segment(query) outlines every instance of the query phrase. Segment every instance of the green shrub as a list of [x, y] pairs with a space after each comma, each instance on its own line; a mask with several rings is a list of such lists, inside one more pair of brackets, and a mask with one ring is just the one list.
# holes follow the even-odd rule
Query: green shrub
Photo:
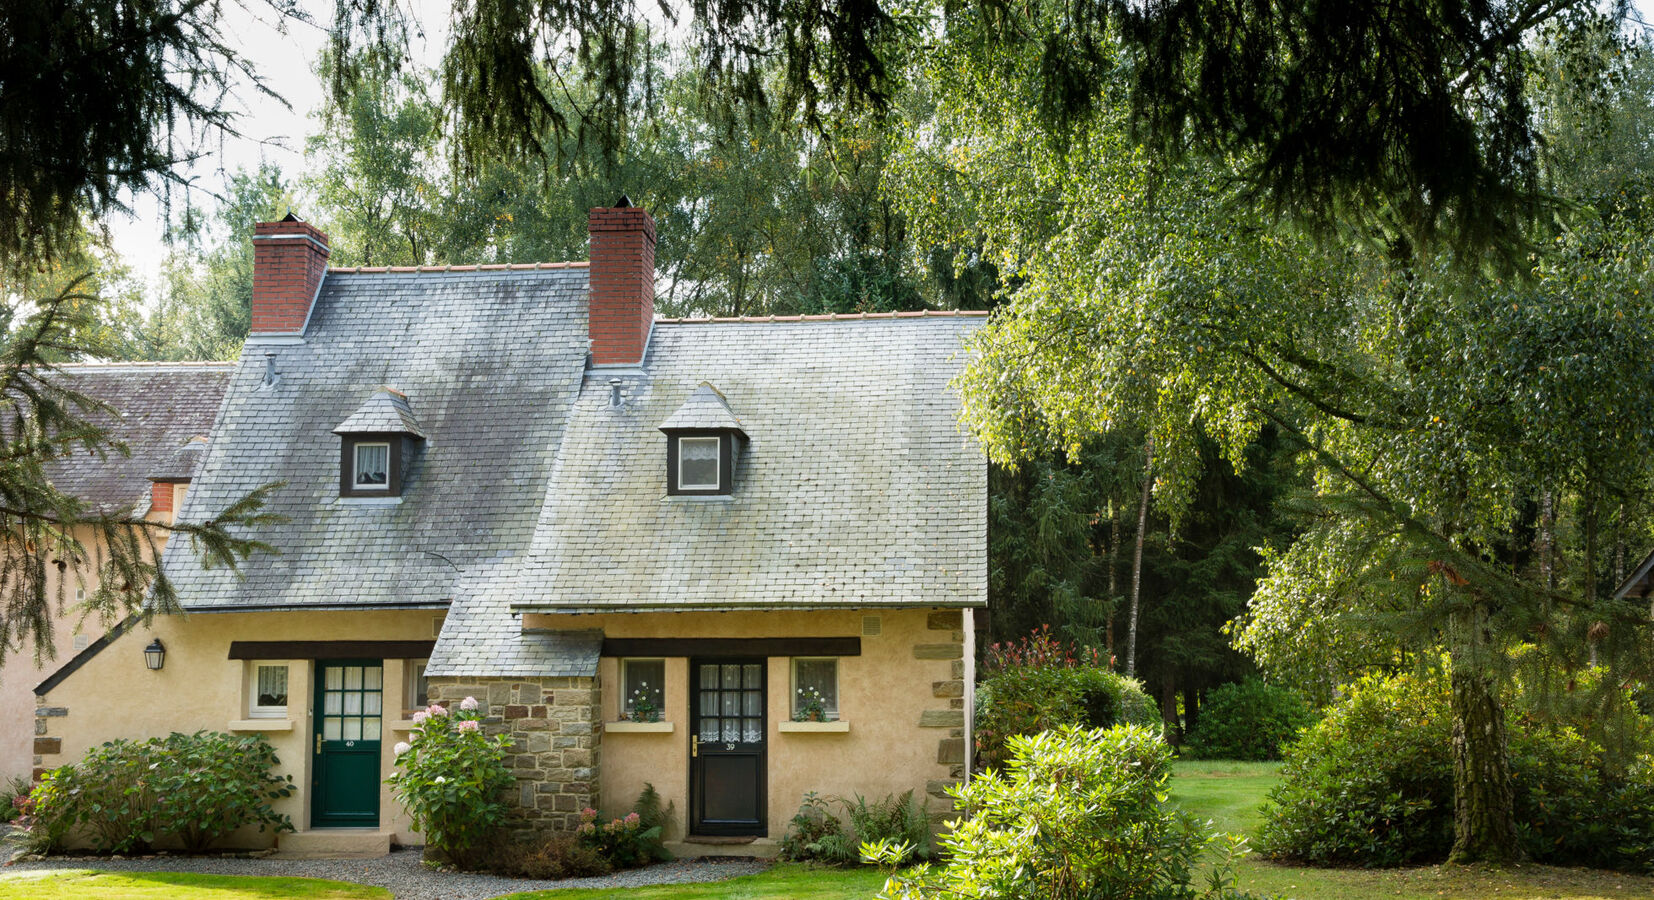
[[1111, 671], [1096, 649], [1066, 644], [1051, 637], [1048, 625], [1017, 642], [990, 646], [984, 666], [985, 676], [978, 688], [974, 731], [977, 749], [984, 763], [995, 766], [1004, 760], [1007, 738], [1016, 735], [1029, 735], [1066, 725], [1097, 729], [1124, 723], [1158, 729], [1162, 723], [1157, 706], [1136, 681]]
[[413, 715], [415, 725], [409, 742], [396, 745], [398, 771], [386, 779], [398, 801], [406, 808], [416, 829], [423, 833], [429, 850], [462, 868], [473, 867], [480, 861], [479, 850], [505, 820], [508, 809], [501, 794], [516, 783], [505, 761], [511, 745], [509, 736], [485, 734], [474, 698], [467, 697], [453, 713], [436, 704]]
[[[1228, 859], [1221, 861], [1211, 888], [1196, 890], [1192, 874], [1204, 847], [1214, 838], [1163, 802], [1172, 753], [1157, 732], [1136, 725], [1090, 730], [1066, 726], [1056, 731], [1008, 739], [1009, 760], [1003, 773], [990, 772], [950, 791], [971, 814], [941, 839], [947, 863], [895, 873], [879, 897], [906, 900], [961, 897], [993, 897], [1002, 900], [1079, 900], [1083, 898], [1214, 898], [1235, 896]], [[899, 848], [887, 843], [865, 847], [868, 858], [889, 864], [899, 859]]]
[[526, 844], [503, 841], [494, 843], [482, 865], [489, 871], [505, 876], [549, 880], [607, 875], [613, 870], [597, 849], [581, 841], [573, 834], [555, 834], [543, 842]]
[[[882, 843], [903, 848], [899, 865], [930, 857], [931, 835], [928, 816], [911, 790], [899, 796], [887, 795], [884, 800], [870, 803], [858, 793], [853, 800], [823, 798], [813, 792], [807, 793], [782, 842], [782, 856], [795, 860], [812, 860], [837, 865], [853, 865], [862, 862], [861, 844]], [[831, 810], [832, 801], [842, 806], [848, 819], [848, 828]]]
[[579, 841], [593, 849], [610, 866], [617, 869], [632, 868], [670, 859], [671, 855], [664, 847], [662, 840], [665, 826], [671, 814], [671, 806], [662, 808], [660, 796], [651, 784], [646, 784], [631, 812], [602, 825], [597, 824], [598, 812], [590, 807], [580, 812], [581, 823], [577, 830]]
[[1210, 693], [1201, 705], [1197, 726], [1188, 737], [1182, 752], [1195, 758], [1245, 760], [1272, 760], [1280, 758], [1282, 748], [1296, 739], [1298, 732], [1314, 723], [1317, 716], [1297, 691], [1267, 684], [1258, 678], [1222, 685]]
[[[1445, 859], [1453, 839], [1451, 724], [1446, 677], [1399, 676], [1365, 678], [1287, 750], [1281, 783], [1272, 791], [1259, 841], [1266, 853], [1314, 864], [1393, 866]], [[1536, 861], [1647, 871], [1654, 862], [1654, 776], [1645, 761], [1618, 775], [1608, 772], [1602, 749], [1566, 725], [1540, 723], [1520, 712], [1518, 702], [1508, 714], [1515, 811], [1525, 851]]]
[[238, 736], [204, 731], [189, 735], [175, 733], [163, 739], [111, 741], [91, 750], [80, 761], [49, 771], [31, 793], [31, 844], [43, 851], [60, 849], [73, 828], [82, 829], [96, 848], [116, 853], [145, 852], [162, 836], [175, 836], [191, 853], [203, 851], [216, 839], [247, 825], [292, 831], [288, 818], [273, 811], [272, 801], [292, 794], [290, 779], [272, 773], [279, 760], [263, 736]]

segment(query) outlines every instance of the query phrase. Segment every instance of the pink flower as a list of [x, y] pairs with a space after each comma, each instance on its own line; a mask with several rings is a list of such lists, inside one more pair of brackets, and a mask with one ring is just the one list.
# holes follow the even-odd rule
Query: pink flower
[[474, 732], [478, 731], [480, 727], [480, 723], [475, 720], [465, 720], [458, 723], [457, 727], [460, 732]]
[[448, 714], [448, 710], [440, 705], [436, 704], [431, 704], [426, 711], [430, 716], [444, 716]]
[[633, 812], [627, 815], [624, 819], [625, 824], [629, 826], [638, 824], [640, 820], [639, 813]]
[[461, 710], [468, 711], [473, 711], [477, 710], [479, 705], [477, 700], [473, 697], [468, 696], [461, 701], [460, 706]]
[[398, 757], [406, 753], [411, 749], [411, 745], [406, 742], [398, 742], [393, 749], [393, 753]]
[[410, 719], [416, 727], [422, 725], [429, 717], [429, 713], [423, 710], [415, 712]]

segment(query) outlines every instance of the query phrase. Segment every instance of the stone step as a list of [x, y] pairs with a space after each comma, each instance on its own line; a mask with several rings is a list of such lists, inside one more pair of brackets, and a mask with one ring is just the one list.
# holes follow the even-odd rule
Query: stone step
[[779, 855], [781, 849], [779, 841], [768, 838], [737, 838], [690, 836], [682, 841], [666, 841], [664, 847], [677, 858], [691, 858], [713, 856], [750, 857], [769, 859]]
[[394, 832], [369, 828], [338, 828], [334, 829], [318, 829], [280, 834], [274, 858], [291, 859], [351, 859], [380, 857], [389, 854]]

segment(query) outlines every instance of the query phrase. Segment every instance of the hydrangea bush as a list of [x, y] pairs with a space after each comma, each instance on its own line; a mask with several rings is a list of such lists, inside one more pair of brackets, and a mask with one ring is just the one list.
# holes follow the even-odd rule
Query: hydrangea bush
[[466, 868], [477, 859], [491, 833], [506, 821], [507, 806], [501, 795], [515, 783], [506, 761], [511, 744], [509, 736], [487, 734], [482, 727], [477, 701], [467, 696], [454, 713], [437, 704], [415, 713], [411, 740], [394, 746], [399, 770], [386, 779], [396, 797], [408, 811], [416, 828], [425, 836], [427, 847], [455, 864]]

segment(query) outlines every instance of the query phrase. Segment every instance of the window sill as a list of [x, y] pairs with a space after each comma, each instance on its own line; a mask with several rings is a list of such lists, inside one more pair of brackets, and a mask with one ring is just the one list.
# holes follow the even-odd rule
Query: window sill
[[732, 494], [668, 494], [663, 496], [661, 502], [670, 503], [680, 502], [701, 503], [709, 502], [718, 503], [726, 503], [733, 502], [736, 497]]
[[794, 721], [784, 721], [777, 723], [778, 731], [785, 733], [848, 733], [851, 727], [846, 719], [826, 722]]
[[410, 732], [414, 730], [415, 724], [411, 719], [389, 720], [385, 727], [392, 732]]
[[654, 722], [613, 721], [604, 724], [604, 732], [609, 733], [672, 733], [674, 729], [674, 723], [669, 721]]
[[230, 720], [227, 728], [228, 732], [291, 732], [294, 728], [294, 721], [289, 718], [255, 718], [247, 719]]
[[351, 496], [347, 497], [339, 497], [335, 500], [336, 505], [345, 506], [384, 507], [390, 507], [402, 504], [403, 500], [401, 496], [368, 497], [358, 496]]

